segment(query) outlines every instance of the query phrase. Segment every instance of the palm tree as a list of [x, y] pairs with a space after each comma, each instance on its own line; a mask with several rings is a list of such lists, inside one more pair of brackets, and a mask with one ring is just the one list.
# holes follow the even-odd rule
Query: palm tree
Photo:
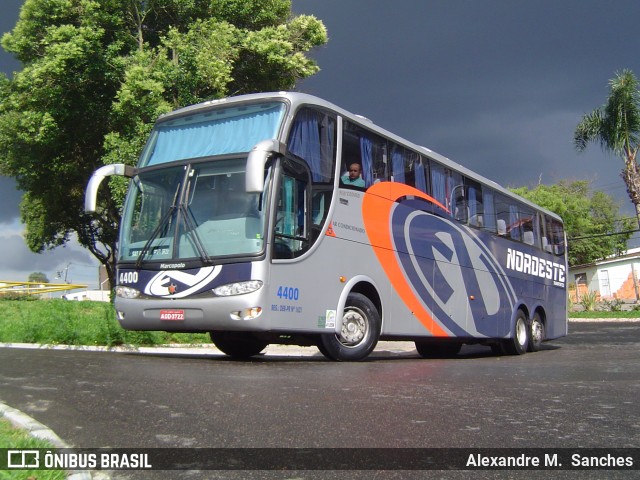
[[605, 105], [584, 116], [574, 132], [574, 143], [577, 151], [583, 151], [589, 142], [598, 142], [603, 149], [621, 157], [625, 163], [621, 175], [626, 185], [628, 195], [635, 207], [638, 224], [640, 229], [640, 169], [636, 161], [636, 156], [638, 152], [640, 136], [640, 93], [638, 89], [638, 80], [631, 70], [624, 70], [616, 73], [616, 77], [609, 82], [610, 92]]

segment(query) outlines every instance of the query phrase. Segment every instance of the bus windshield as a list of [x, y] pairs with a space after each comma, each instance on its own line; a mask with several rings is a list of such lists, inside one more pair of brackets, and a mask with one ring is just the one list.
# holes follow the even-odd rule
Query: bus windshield
[[245, 158], [229, 160], [220, 160], [154, 170], [143, 172], [134, 178], [125, 207], [124, 221], [120, 239], [119, 260], [142, 262], [157, 260], [184, 260], [198, 258], [207, 263], [215, 257], [256, 255], [262, 251], [264, 240], [264, 209], [260, 194], [245, 193]]
[[140, 159], [139, 168], [176, 161], [207, 157], [217, 155], [248, 152], [260, 141], [276, 138], [285, 109], [285, 104], [281, 102], [270, 102], [259, 104], [222, 108], [184, 116], [158, 123], [152, 133], [149, 141]]

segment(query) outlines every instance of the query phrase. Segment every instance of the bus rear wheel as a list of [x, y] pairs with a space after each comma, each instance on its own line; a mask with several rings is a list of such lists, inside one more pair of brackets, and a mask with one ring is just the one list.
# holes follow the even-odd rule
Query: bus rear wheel
[[539, 313], [536, 312], [533, 317], [531, 323], [531, 328], [529, 346], [529, 351], [534, 352], [539, 351], [543, 342], [545, 338], [545, 326]]
[[320, 336], [318, 347], [322, 354], [329, 359], [339, 361], [357, 361], [366, 358], [374, 349], [378, 341], [381, 329], [381, 320], [379, 312], [370, 299], [360, 293], [351, 293], [348, 297], [343, 312], [340, 334], [324, 334]]
[[249, 333], [239, 332], [210, 332], [210, 338], [217, 348], [227, 355], [237, 359], [245, 359], [257, 355], [265, 349], [268, 343], [256, 337]]
[[509, 355], [521, 355], [527, 352], [528, 347], [529, 349], [530, 328], [526, 314], [522, 310], [518, 309], [514, 324], [514, 333], [513, 338], [505, 340], [504, 349]]

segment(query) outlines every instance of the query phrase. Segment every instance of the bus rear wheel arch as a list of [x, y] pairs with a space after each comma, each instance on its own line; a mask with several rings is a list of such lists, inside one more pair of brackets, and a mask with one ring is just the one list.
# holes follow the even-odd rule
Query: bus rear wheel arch
[[368, 297], [360, 293], [353, 292], [348, 295], [343, 311], [340, 328], [340, 333], [322, 334], [318, 342], [318, 347], [322, 354], [329, 359], [339, 361], [356, 361], [364, 359], [373, 351], [379, 339], [381, 328], [381, 317], [378, 309]]

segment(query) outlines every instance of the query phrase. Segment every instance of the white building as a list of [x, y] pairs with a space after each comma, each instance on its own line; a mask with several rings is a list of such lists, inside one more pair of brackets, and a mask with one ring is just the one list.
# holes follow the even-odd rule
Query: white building
[[587, 292], [595, 292], [600, 300], [609, 300], [616, 299], [628, 302], [638, 302], [640, 298], [640, 248], [630, 249], [623, 255], [587, 264], [570, 267], [568, 282], [575, 284], [575, 290], [570, 288], [570, 294], [574, 302], [579, 301], [579, 297]]
[[81, 301], [86, 300], [110, 302], [110, 291], [106, 290], [86, 290], [84, 291], [76, 292], [63, 295], [62, 298], [69, 300]]

